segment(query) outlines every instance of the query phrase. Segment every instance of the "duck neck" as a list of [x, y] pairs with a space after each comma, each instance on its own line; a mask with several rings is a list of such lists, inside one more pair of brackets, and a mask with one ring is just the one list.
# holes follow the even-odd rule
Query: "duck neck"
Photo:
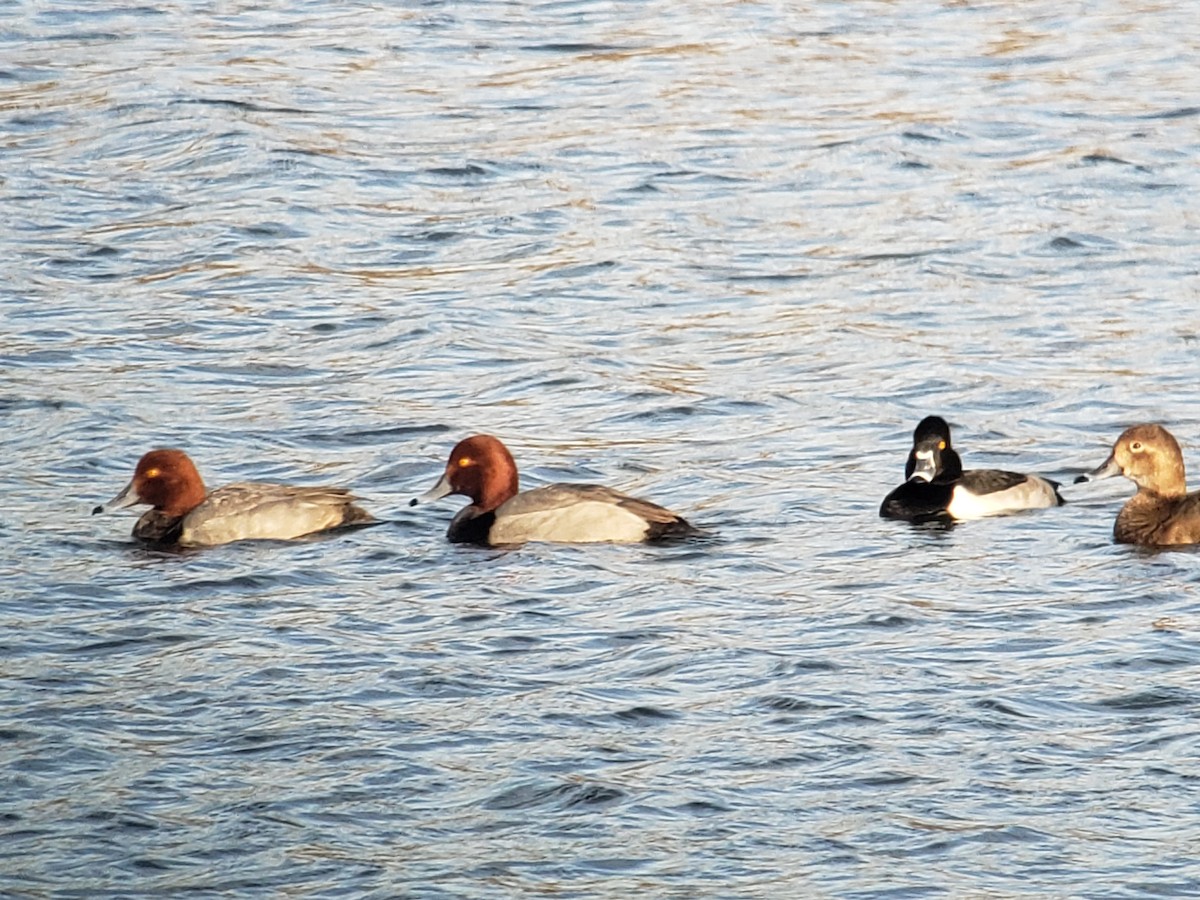
[[206, 489], [201, 479], [197, 478], [184, 480], [176, 486], [165, 503], [157, 507], [164, 515], [175, 517], [184, 517], [202, 503], [207, 495]]
[[1186, 475], [1182, 459], [1172, 460], [1157, 472], [1153, 489], [1139, 484], [1139, 493], [1145, 492], [1172, 499], [1181, 497], [1187, 494], [1186, 481]]
[[486, 480], [482, 487], [479, 498], [474, 505], [482, 512], [488, 512], [494, 510], [518, 493], [518, 476], [515, 468], [502, 472]]
[[955, 450], [947, 448], [941, 455], [939, 472], [934, 481], [942, 484], [954, 482], [962, 477], [963, 471], [961, 459]]

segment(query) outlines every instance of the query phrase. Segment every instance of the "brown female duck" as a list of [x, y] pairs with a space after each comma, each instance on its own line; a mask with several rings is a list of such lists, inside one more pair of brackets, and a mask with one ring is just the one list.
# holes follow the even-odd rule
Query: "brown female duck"
[[1113, 534], [1116, 542], [1155, 546], [1177, 545], [1200, 543], [1200, 492], [1187, 493], [1184, 463], [1178, 441], [1159, 424], [1139, 424], [1126, 429], [1118, 438], [1108, 459], [1099, 467], [1077, 481], [1097, 480], [1120, 474], [1135, 482], [1139, 491], [1122, 507], [1115, 522]]

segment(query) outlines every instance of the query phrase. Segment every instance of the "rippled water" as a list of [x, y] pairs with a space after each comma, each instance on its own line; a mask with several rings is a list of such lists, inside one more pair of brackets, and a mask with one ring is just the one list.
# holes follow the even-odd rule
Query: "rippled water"
[[[0, 892], [5, 896], [1126, 897], [1197, 896], [1197, 555], [1112, 546], [1109, 529], [1128, 482], [1072, 488], [1066, 508], [938, 530], [878, 520], [878, 500], [900, 480], [912, 425], [927, 412], [949, 417], [968, 464], [1019, 467], [1065, 478], [1101, 462], [1122, 426], [1153, 419], [1200, 447], [1200, 393], [1195, 376], [1200, 118], [1195, 11], [1189, 3], [600, 2], [178, 5], [0, 3], [0, 418], [4, 425], [0, 689]], [[674, 548], [533, 546], [507, 553], [449, 546], [442, 537], [455, 503], [408, 510], [460, 436], [494, 431], [514, 449], [527, 485], [561, 479], [607, 482], [675, 507], [715, 536]], [[86, 516], [125, 483], [142, 450], [186, 446], [213, 484], [248, 478], [352, 484], [389, 524], [329, 539], [162, 555], [132, 546], [128, 518]]]

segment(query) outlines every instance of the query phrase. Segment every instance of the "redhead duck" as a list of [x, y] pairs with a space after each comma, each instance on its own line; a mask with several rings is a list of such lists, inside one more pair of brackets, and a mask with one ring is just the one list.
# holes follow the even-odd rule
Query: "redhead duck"
[[534, 541], [573, 543], [596, 542], [639, 542], [693, 534], [696, 530], [680, 516], [664, 508], [602, 486], [558, 483], [518, 493], [518, 471], [512, 456], [500, 440], [490, 435], [476, 435], [460, 441], [452, 450], [444, 474], [432, 489], [409, 502], [413, 506], [455, 493], [470, 498], [471, 504], [457, 512], [446, 535], [451, 542], [491, 545], [511, 545]]
[[1159, 424], [1140, 424], [1128, 428], [1118, 437], [1108, 458], [1100, 467], [1078, 478], [1077, 482], [1102, 479], [1120, 474], [1134, 482], [1139, 490], [1121, 509], [1114, 524], [1113, 539], [1120, 543], [1159, 546], [1200, 543], [1200, 492], [1187, 493], [1183, 456], [1178, 441]]
[[267, 539], [284, 540], [344, 526], [369, 524], [376, 520], [353, 502], [356, 498], [343, 488], [294, 486], [258, 483], [235, 483], [208, 493], [194, 463], [183, 451], [175, 449], [155, 449], [142, 456], [128, 485], [110, 501], [94, 508], [93, 514], [149, 503], [153, 508], [142, 515], [132, 530], [134, 538], [151, 544], [187, 547], [216, 545], [246, 539]]
[[1064, 502], [1057, 489], [1058, 483], [1038, 476], [999, 470], [963, 470], [960, 457], [952, 447], [949, 425], [939, 416], [928, 416], [920, 422], [913, 434], [913, 445], [906, 463], [906, 482], [890, 492], [881, 505], [880, 515], [885, 518], [919, 521], [948, 517], [956, 520], [977, 518], [1023, 510], [1057, 506]]

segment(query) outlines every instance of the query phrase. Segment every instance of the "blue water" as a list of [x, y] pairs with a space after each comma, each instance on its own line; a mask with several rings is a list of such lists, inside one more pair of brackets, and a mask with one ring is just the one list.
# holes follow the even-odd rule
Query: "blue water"
[[[879, 500], [900, 481], [912, 427], [928, 412], [948, 417], [967, 465], [1033, 470], [1066, 481], [1101, 462], [1126, 424], [1162, 421], [1200, 467], [1200, 388], [1195, 377], [1200, 115], [1194, 8], [1145, 2], [965, 4], [578, 1], [542, 3], [68, 5], [0, 2], [0, 421], [4, 428], [0, 569], [0, 895], [7, 897], [1197, 897], [1198, 555], [1114, 546], [1109, 536], [1127, 481], [1070, 487], [1065, 508], [938, 529], [878, 520]], [[433, 484], [453, 443], [470, 432], [495, 432], [514, 450], [526, 486], [557, 480], [604, 482], [670, 506], [714, 533], [710, 540], [668, 548], [532, 545], [510, 553], [452, 546], [443, 537], [457, 500], [409, 510], [406, 500]], [[151, 446], [186, 447], [212, 485], [247, 479], [351, 485], [386, 525], [333, 538], [172, 554], [136, 548], [127, 517], [89, 517]]]

